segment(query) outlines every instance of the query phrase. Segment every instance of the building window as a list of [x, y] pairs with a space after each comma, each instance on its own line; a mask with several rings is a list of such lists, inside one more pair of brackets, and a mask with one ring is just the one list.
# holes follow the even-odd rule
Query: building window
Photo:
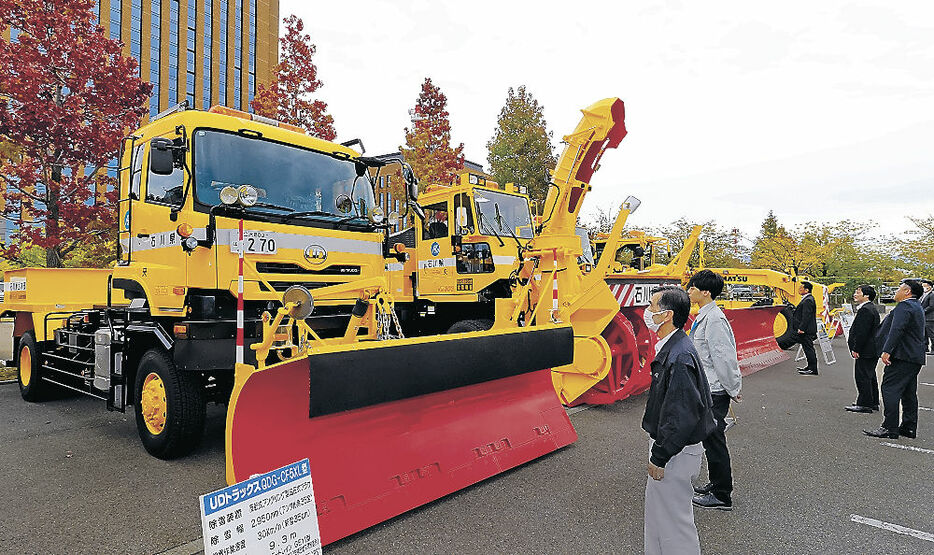
[[131, 37], [130, 44], [131, 56], [137, 60], [141, 60], [141, 46], [142, 24], [142, 0], [131, 0]]
[[160, 77], [161, 33], [161, 0], [150, 0], [151, 19], [150, 40], [150, 81], [153, 86], [152, 95], [150, 99], [150, 118], [155, 117], [159, 112], [160, 83], [161, 81]]
[[178, 68], [179, 58], [179, 11], [180, 9], [178, 0], [170, 0], [169, 37], [169, 76], [168, 105], [172, 106], [178, 103], [178, 76], [179, 72]]
[[196, 32], [197, 10], [197, 0], [189, 0], [187, 14], [186, 53], [186, 97], [189, 107], [195, 107], [195, 78], [196, 56]]
[[121, 28], [122, 22], [122, 2], [117, 0], [112, 0], [110, 6], [110, 38], [120, 40], [122, 37], [122, 32]]
[[[256, 65], [255, 59], [256, 47], [256, 0], [250, 0], [249, 39], [249, 69], [248, 100], [251, 104], [255, 94], [255, 87]], [[252, 108], [249, 110], [252, 112]]]
[[212, 98], [212, 69], [213, 21], [212, 0], [205, 0], [204, 7], [203, 72], [203, 105], [204, 109], [210, 109]]
[[242, 64], [242, 26], [243, 0], [235, 0], [235, 6], [234, 17], [235, 21], [234, 28], [234, 84], [234, 107], [240, 109], [241, 105]]
[[219, 46], [220, 44], [219, 52], [220, 56], [219, 63], [219, 105], [228, 105], [227, 84], [228, 52], [228, 40], [227, 42], [229, 16], [228, 11], [228, 0], [220, 0], [220, 8], [219, 31], [220, 35]]

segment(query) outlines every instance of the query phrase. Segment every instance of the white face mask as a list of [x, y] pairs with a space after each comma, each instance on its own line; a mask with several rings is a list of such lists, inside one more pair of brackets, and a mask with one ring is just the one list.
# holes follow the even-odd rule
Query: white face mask
[[645, 325], [653, 332], [657, 332], [662, 324], [660, 323], [654, 323], [654, 316], [666, 312], [665, 310], [657, 312], [652, 312], [648, 306], [647, 306], [644, 311], [643, 317]]

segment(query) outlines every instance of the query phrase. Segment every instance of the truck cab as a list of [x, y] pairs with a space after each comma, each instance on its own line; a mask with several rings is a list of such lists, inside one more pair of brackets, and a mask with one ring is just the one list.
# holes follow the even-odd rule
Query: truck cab
[[413, 215], [407, 217], [410, 227], [393, 235], [390, 243], [403, 243], [412, 256], [406, 264], [389, 265], [393, 293], [399, 303], [400, 317], [415, 327], [442, 332], [461, 320], [479, 320], [491, 323], [493, 315], [493, 299], [511, 296], [511, 278], [516, 270], [519, 252], [535, 236], [529, 200], [523, 188], [511, 184], [501, 187], [493, 181], [479, 181], [466, 174], [450, 186], [430, 186], [417, 198], [425, 217]]

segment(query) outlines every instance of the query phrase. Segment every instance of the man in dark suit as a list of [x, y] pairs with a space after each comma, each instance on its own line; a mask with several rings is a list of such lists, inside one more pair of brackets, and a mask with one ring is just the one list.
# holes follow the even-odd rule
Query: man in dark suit
[[[918, 280], [904, 280], [895, 294], [896, 306], [881, 324], [877, 337], [877, 342], [881, 350], [881, 360], [886, 366], [883, 375], [881, 390], [884, 407], [884, 421], [878, 430], [863, 430], [869, 436], [896, 439], [901, 435], [911, 438], [916, 438], [918, 414], [917, 381], [920, 370], [925, 363], [924, 313], [918, 300], [924, 292]], [[901, 403], [902, 419], [899, 427], [899, 403]]]
[[880, 319], [878, 311], [873, 302], [876, 296], [874, 288], [868, 285], [861, 285], [855, 289], [853, 299], [856, 307], [856, 316], [850, 328], [847, 343], [852, 356], [855, 360], [855, 379], [858, 395], [856, 401], [853, 405], [845, 407], [847, 411], [863, 413], [869, 413], [879, 409], [879, 388], [875, 369], [880, 355], [874, 340], [880, 325]]
[[813, 343], [817, 339], [816, 303], [811, 293], [813, 286], [809, 281], [802, 281], [799, 286], [799, 293], [803, 296], [793, 312], [792, 324], [796, 332], [795, 339], [801, 346], [806, 357], [807, 367], [797, 369], [800, 375], [818, 375], [817, 359]]
[[934, 355], [934, 293], [932, 293], [932, 286], [934, 283], [930, 280], [925, 279], [921, 281], [924, 289], [924, 293], [920, 299], [920, 303], [924, 311], [925, 319], [926, 350], [928, 355]]

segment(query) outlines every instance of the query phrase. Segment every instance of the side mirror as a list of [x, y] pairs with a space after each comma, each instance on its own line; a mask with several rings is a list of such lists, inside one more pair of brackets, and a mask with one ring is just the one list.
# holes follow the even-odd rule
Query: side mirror
[[402, 175], [410, 200], [417, 200], [419, 194], [418, 187], [418, 181], [410, 165], [406, 163], [402, 163]]
[[390, 226], [394, 226], [398, 224], [399, 222], [400, 216], [398, 212], [394, 211], [388, 215], [388, 219], [387, 222]]
[[173, 143], [170, 139], [156, 138], [151, 140], [150, 147], [149, 168], [152, 173], [158, 175], [171, 175], [174, 170], [174, 162]]
[[456, 224], [458, 229], [462, 229], [466, 227], [468, 222], [467, 214], [467, 210], [465, 206], [461, 206], [456, 208]]
[[337, 197], [335, 201], [335, 205], [337, 209], [340, 213], [345, 214], [350, 213], [353, 209], [353, 202], [350, 196], [342, 193]]

